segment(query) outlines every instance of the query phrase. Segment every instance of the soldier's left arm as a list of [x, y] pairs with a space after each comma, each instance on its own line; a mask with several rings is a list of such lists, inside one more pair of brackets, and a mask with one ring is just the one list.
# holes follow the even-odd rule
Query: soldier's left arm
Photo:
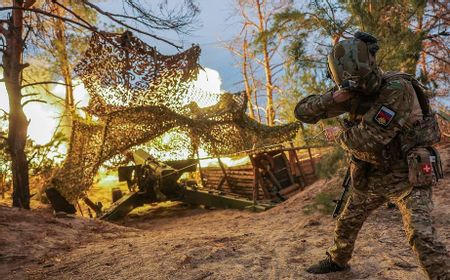
[[365, 114], [360, 124], [349, 129], [341, 133], [337, 138], [337, 142], [345, 149], [350, 151], [367, 152], [372, 152], [379, 151], [393, 139], [402, 128], [410, 116], [413, 104], [415, 92], [410, 82], [403, 80], [393, 80], [383, 87], [378, 98], [370, 109]]

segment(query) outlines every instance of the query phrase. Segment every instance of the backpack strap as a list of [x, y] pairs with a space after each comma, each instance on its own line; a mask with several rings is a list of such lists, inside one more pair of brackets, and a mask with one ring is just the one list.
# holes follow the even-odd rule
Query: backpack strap
[[405, 79], [411, 82], [419, 102], [424, 118], [433, 115], [429, 100], [433, 95], [430, 90], [413, 76], [413, 75], [397, 71], [392, 71], [383, 73], [383, 84], [387, 82], [392, 79], [401, 78]]

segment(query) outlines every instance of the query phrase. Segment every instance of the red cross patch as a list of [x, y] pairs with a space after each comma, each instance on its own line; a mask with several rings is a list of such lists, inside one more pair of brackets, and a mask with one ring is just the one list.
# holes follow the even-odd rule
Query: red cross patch
[[432, 172], [432, 168], [431, 164], [427, 163], [426, 164], [422, 164], [422, 168], [421, 168], [423, 173], [426, 174], [430, 174]]

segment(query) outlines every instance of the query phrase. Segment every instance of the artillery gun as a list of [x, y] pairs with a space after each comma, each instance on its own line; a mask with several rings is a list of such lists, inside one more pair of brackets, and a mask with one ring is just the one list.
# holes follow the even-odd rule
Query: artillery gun
[[116, 200], [111, 207], [100, 215], [100, 219], [111, 220], [122, 218], [135, 208], [147, 203], [151, 203], [170, 200], [171, 201], [179, 201], [195, 205], [204, 205], [210, 207], [220, 208], [251, 209], [257, 211], [262, 211], [274, 206], [271, 204], [257, 204], [253, 201], [241, 197], [229, 195], [219, 191], [205, 190], [198, 188], [197, 184], [191, 181], [180, 182], [179, 179], [185, 172], [195, 172], [199, 161], [194, 159], [178, 161], [173, 161], [164, 163], [158, 161], [143, 150], [139, 150], [133, 153], [134, 161], [137, 165], [129, 166], [119, 167], [119, 181], [126, 181], [130, 192]]

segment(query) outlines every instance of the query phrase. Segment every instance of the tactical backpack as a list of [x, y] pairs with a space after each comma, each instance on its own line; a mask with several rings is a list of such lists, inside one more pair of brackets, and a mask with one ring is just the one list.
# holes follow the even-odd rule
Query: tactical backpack
[[401, 153], [406, 157], [410, 169], [409, 176], [409, 180], [413, 186], [422, 186], [431, 184], [432, 180], [437, 180], [443, 178], [443, 173], [442, 164], [437, 150], [432, 146], [440, 141], [441, 135], [435, 112], [431, 108], [429, 99], [433, 97], [433, 93], [412, 75], [400, 72], [388, 72], [383, 75], [383, 80], [394, 79], [398, 77], [410, 81], [415, 91], [423, 115], [423, 119], [412, 126], [407, 128], [400, 132], [399, 136]]
[[441, 137], [440, 131], [436, 116], [431, 107], [429, 99], [433, 97], [433, 93], [420, 82], [412, 75], [401, 72], [386, 72], [383, 76], [383, 80], [389, 80], [398, 77], [410, 81], [414, 89], [423, 114], [423, 120], [417, 123], [411, 128], [407, 129], [402, 134], [402, 151], [406, 152], [413, 147], [422, 146], [430, 146], [439, 142]]

